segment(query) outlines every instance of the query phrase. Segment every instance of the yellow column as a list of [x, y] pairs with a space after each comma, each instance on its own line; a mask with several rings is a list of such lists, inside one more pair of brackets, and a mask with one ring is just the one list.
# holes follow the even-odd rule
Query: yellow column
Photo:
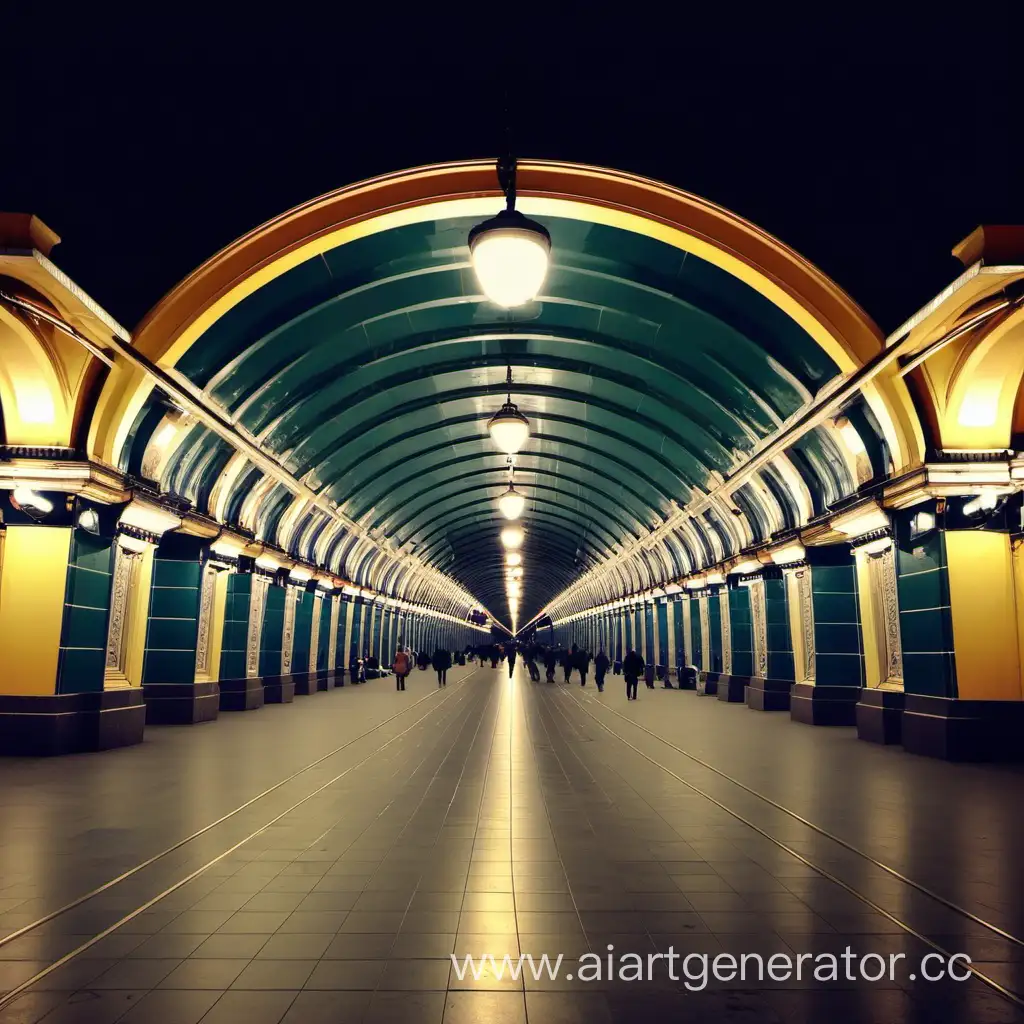
[[945, 537], [956, 666], [957, 694], [961, 700], [1022, 700], [1021, 668], [1022, 657], [1019, 609], [1024, 609], [1024, 564], [1020, 550], [1012, 551], [1010, 537], [1001, 531], [948, 531]]
[[71, 538], [71, 527], [7, 526], [0, 567], [0, 661], [3, 667], [0, 689], [4, 694], [47, 695], [55, 693]]

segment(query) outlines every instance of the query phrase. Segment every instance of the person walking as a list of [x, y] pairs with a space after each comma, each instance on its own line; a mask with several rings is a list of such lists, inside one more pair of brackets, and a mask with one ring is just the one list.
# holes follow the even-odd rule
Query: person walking
[[498, 662], [498, 646], [492, 643], [489, 654], [492, 669], [496, 669]]
[[450, 652], [446, 649], [439, 647], [433, 653], [431, 660], [432, 666], [437, 673], [438, 685], [440, 687], [446, 686], [446, 677], [447, 671], [451, 666], [451, 657]]
[[630, 648], [623, 660], [623, 674], [625, 679], [627, 695], [627, 700], [636, 700], [639, 677], [644, 673], [645, 663], [640, 653]]
[[539, 647], [535, 644], [529, 644], [526, 649], [524, 657], [531, 681], [538, 682], [540, 677], [537, 661], [539, 651]]
[[576, 667], [580, 673], [581, 681], [581, 686], [585, 687], [591, 659], [590, 653], [586, 649], [582, 649], [577, 652], [576, 659]]
[[510, 680], [513, 676], [517, 655], [517, 647], [515, 643], [510, 642], [506, 647], [505, 651], [508, 661], [509, 675]]
[[562, 649], [560, 660], [563, 669], [564, 677], [564, 683], [569, 684], [572, 670], [572, 664], [575, 654], [575, 644], [571, 651]]
[[553, 647], [546, 650], [544, 659], [546, 674], [546, 681], [553, 684], [558, 661], [557, 651]]
[[599, 692], [603, 692], [605, 676], [610, 665], [610, 661], [607, 655], [601, 647], [598, 653], [594, 660], [595, 674], [595, 681]]
[[407, 676], [409, 675], [413, 666], [411, 657], [404, 647], [400, 645], [395, 653], [392, 666], [396, 679], [396, 690], [404, 692], [406, 688], [405, 684]]

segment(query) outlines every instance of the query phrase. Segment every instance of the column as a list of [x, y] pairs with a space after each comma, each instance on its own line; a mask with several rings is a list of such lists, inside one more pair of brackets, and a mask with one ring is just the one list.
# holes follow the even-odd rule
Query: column
[[[907, 751], [952, 760], [1019, 758], [1024, 725], [1021, 679], [1021, 610], [1024, 606], [1024, 567], [1010, 535], [1019, 529], [1019, 499], [985, 505], [974, 495], [948, 498], [941, 506], [930, 500], [893, 514], [893, 545], [887, 552], [858, 548], [858, 577], [871, 592], [871, 620], [864, 623], [865, 685], [856, 711], [859, 737], [884, 742], [901, 742]], [[861, 601], [864, 618], [868, 601]]]
[[706, 589], [698, 593], [694, 601], [697, 614], [693, 615], [695, 632], [694, 637], [695, 649], [699, 656], [697, 662], [699, 666], [697, 692], [706, 695], [717, 695], [717, 672], [713, 671], [711, 632], [710, 592]]
[[105, 665], [112, 582], [113, 536], [99, 537], [73, 525], [85, 505], [74, 499], [72, 512], [66, 512], [68, 495], [51, 493], [43, 496], [52, 506], [44, 522], [37, 522], [11, 505], [8, 492], [1, 492], [0, 502], [6, 529], [0, 532], [0, 634], [4, 639], [4, 662], [0, 688], [0, 752], [7, 754], [58, 754], [128, 745], [142, 741], [146, 713], [140, 686], [105, 687]]
[[[316, 598], [304, 582], [300, 584], [289, 584], [294, 611], [291, 624], [291, 652], [289, 662], [289, 670], [295, 686], [295, 694], [306, 696], [317, 691], [316, 677], [311, 678], [310, 667], [310, 654], [313, 643], [314, 605]], [[285, 629], [288, 629], [288, 603], [286, 603]]]
[[669, 608], [668, 599], [660, 598], [654, 607], [655, 621], [655, 647], [660, 673], [665, 682], [670, 684], [672, 672], [674, 668], [674, 654], [670, 650], [672, 640], [669, 623]]
[[328, 598], [330, 605], [330, 614], [328, 624], [329, 645], [328, 650], [327, 670], [331, 681], [335, 686], [341, 685], [343, 678], [339, 671], [342, 666], [344, 657], [344, 640], [339, 628], [344, 625], [341, 616], [341, 605], [340, 596], [336, 591]]
[[792, 690], [795, 680], [795, 664], [786, 581], [780, 568], [768, 567], [750, 587], [752, 634], [754, 654], [752, 667], [753, 673], [746, 690], [747, 706], [761, 711], [789, 710]]
[[734, 703], [744, 703], [746, 687], [753, 670], [750, 587], [746, 586], [721, 587], [718, 594], [720, 619], [722, 671], [717, 681], [717, 696], [719, 700]]
[[334, 624], [334, 600], [321, 587], [315, 592], [314, 613], [314, 638], [311, 642], [310, 661], [310, 673], [316, 677], [316, 686], [319, 691], [326, 691], [330, 686], [332, 655], [335, 638], [335, 634], [332, 628]]
[[791, 692], [790, 713], [794, 720], [815, 725], [855, 725], [856, 707], [864, 681], [864, 666], [858, 593], [858, 575], [852, 551], [847, 543], [806, 549], [807, 566], [803, 570], [809, 574], [811, 610], [807, 618], [813, 631], [813, 677], [796, 683]]
[[[147, 721], [151, 724], [192, 724], [216, 719], [220, 708], [219, 664], [212, 664], [211, 639], [216, 624], [216, 655], [219, 663], [226, 581], [218, 588], [219, 571], [203, 560], [205, 544], [200, 538], [170, 533], [162, 539], [153, 556], [142, 679]], [[115, 561], [115, 586], [119, 571], [132, 572], [118, 557]]]
[[265, 704], [293, 702], [295, 694], [295, 683], [291, 675], [292, 633], [294, 626], [294, 588], [285, 585], [284, 577], [277, 572], [268, 583], [265, 596], [263, 622], [260, 634], [259, 674], [263, 679]]
[[227, 572], [224, 576], [225, 600], [219, 675], [220, 711], [245, 711], [262, 707], [264, 703], [264, 686], [259, 674], [259, 655], [268, 578], [260, 573]]

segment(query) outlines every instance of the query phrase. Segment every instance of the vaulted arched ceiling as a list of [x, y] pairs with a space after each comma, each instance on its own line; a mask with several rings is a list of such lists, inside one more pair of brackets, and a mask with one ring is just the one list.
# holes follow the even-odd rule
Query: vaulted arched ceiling
[[[688, 195], [612, 172], [537, 163], [522, 166], [520, 209], [542, 220], [552, 237], [552, 267], [537, 302], [507, 312], [483, 298], [469, 263], [467, 233], [497, 202], [479, 195], [491, 165], [476, 163], [411, 172], [327, 197], [265, 226], [216, 257], [159, 305], [136, 337], [141, 350], [193, 386], [293, 474], [392, 549], [440, 569], [508, 623], [496, 498], [506, 485], [504, 459], [487, 436], [486, 423], [505, 398], [506, 367], [513, 373], [512, 397], [531, 421], [531, 437], [516, 463], [516, 483], [526, 496], [522, 623], [541, 610], [584, 572], [625, 551], [733, 471], [841, 374], [854, 368], [882, 344], [876, 330], [832, 283], [757, 228]], [[160, 483], [209, 512], [356, 580], [372, 568], [364, 547], [251, 467], [238, 468], [235, 451], [206, 428], [177, 421], [156, 393], [140, 387], [108, 401], [114, 453], [124, 470], [159, 472]], [[707, 510], [656, 553], [638, 553], [616, 571], [623, 590], [667, 579], [787, 527], [858, 486], [854, 452], [825, 424], [732, 497], [736, 523]], [[888, 472], [895, 437], [882, 398], [848, 412], [875, 474]]]

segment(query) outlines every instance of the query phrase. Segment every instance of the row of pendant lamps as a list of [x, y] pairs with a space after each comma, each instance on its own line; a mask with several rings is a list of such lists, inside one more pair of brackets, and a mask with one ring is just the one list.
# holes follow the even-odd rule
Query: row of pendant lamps
[[[471, 260], [477, 280], [485, 296], [500, 307], [512, 309], [535, 299], [547, 275], [551, 247], [550, 236], [544, 227], [515, 210], [516, 161], [508, 156], [498, 161], [498, 179], [506, 198], [506, 208], [496, 216], [474, 227], [469, 236]], [[506, 554], [506, 589], [513, 630], [516, 633], [519, 605], [523, 584], [522, 555], [519, 550], [525, 539], [525, 532], [518, 522], [525, 509], [525, 497], [515, 488], [512, 476], [515, 457], [525, 444], [530, 434], [529, 422], [511, 399], [512, 371], [509, 365], [507, 379], [508, 392], [506, 401], [488, 423], [488, 431], [496, 447], [508, 457], [510, 472], [509, 488], [498, 497], [498, 509], [509, 524], [502, 529], [500, 539]]]

